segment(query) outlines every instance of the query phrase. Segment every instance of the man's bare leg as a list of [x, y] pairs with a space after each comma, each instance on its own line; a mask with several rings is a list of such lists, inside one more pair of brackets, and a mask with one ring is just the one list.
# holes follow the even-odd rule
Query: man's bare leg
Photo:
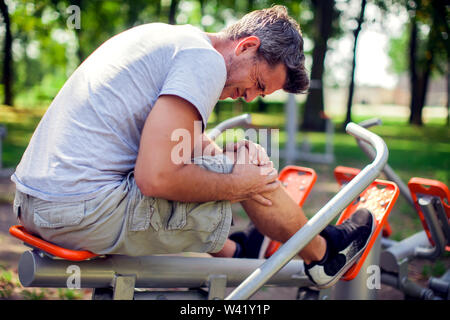
[[[272, 206], [265, 206], [253, 200], [246, 200], [240, 203], [259, 231], [273, 240], [279, 241], [283, 243], [290, 239], [300, 228], [306, 224], [308, 220], [301, 209], [290, 196], [287, 192], [282, 186], [273, 192], [265, 194], [263, 196], [272, 201]], [[320, 236], [316, 236], [298, 255], [307, 263], [320, 260], [325, 255], [326, 249], [326, 240]], [[232, 257], [236, 246], [232, 240], [227, 240], [222, 250], [212, 255], [219, 257]]]
[[236, 249], [236, 243], [233, 241], [229, 239], [227, 239], [222, 249], [218, 252], [214, 253], [210, 253], [212, 256], [217, 257], [233, 257], [234, 254]]
[[[276, 240], [283, 243], [290, 239], [299, 229], [305, 225], [308, 221], [301, 207], [292, 199], [283, 186], [268, 194], [263, 195], [273, 202], [271, 207], [264, 206], [253, 200], [246, 200], [241, 203], [244, 209], [259, 231], [273, 240]], [[326, 250], [326, 240], [320, 236], [316, 236], [298, 255], [307, 263], [321, 260], [325, 254]]]

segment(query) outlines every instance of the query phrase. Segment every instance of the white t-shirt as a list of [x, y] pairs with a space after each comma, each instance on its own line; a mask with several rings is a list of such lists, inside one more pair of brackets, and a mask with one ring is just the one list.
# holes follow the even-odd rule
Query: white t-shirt
[[135, 166], [141, 134], [146, 118], [160, 95], [167, 94], [177, 95], [189, 101], [198, 109], [205, 127], [208, 119], [223, 89], [226, 79], [226, 69], [223, 57], [214, 49], [205, 33], [190, 25], [176, 26], [159, 23], [152, 23], [135, 27], [119, 34], [104, 43], [84, 61], [70, 77], [53, 101], [38, 126], [15, 172], [11, 178], [19, 191], [49, 201], [77, 201], [93, 198], [96, 194], [117, 187]]

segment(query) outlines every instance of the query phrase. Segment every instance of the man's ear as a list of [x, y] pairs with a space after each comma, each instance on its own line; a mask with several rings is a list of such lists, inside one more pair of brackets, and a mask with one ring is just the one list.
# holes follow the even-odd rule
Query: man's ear
[[236, 47], [235, 48], [235, 52], [236, 56], [241, 55], [239, 54], [246, 52], [244, 53], [256, 52], [260, 45], [260, 39], [256, 36], [251, 36], [240, 39]]

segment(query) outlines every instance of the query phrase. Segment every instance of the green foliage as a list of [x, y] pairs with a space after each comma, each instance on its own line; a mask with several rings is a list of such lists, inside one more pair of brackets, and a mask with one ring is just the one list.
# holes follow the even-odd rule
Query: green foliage
[[14, 285], [12, 277], [12, 273], [4, 267], [0, 265], [0, 299], [5, 299], [10, 298], [12, 294], [14, 289]]
[[62, 300], [78, 300], [83, 298], [83, 296], [80, 290], [66, 289], [62, 288], [58, 288], [58, 297]]
[[[14, 78], [15, 106], [47, 105], [52, 100], [65, 81], [79, 64], [102, 43], [114, 35], [136, 25], [153, 22], [168, 22], [168, 18], [171, 0], [132, 0], [127, 1], [105, 0], [90, 1], [86, 0], [71, 1], [67, 0], [44, 0], [33, 2], [22, 0], [10, 0], [8, 4], [13, 38]], [[251, 1], [237, 0], [212, 1], [200, 0], [178, 0], [176, 20], [178, 24], [188, 23], [199, 27], [208, 32], [217, 32], [251, 10], [264, 8], [276, 4], [282, 4], [287, 6], [292, 16], [300, 21], [305, 34], [311, 29], [313, 14], [310, 8], [310, 1], [297, 1], [293, 0], [279, 1], [255, 0]], [[77, 5], [81, 8], [80, 30], [70, 28], [67, 23], [70, 13], [66, 9], [71, 5]], [[4, 34], [0, 33], [0, 43]], [[0, 98], [3, 93], [1, 89]]]
[[441, 258], [437, 260], [433, 263], [425, 264], [423, 267], [422, 272], [422, 276], [426, 278], [433, 277], [439, 277], [443, 275], [447, 270], [447, 267], [445, 263], [445, 257], [449, 258], [448, 257], [448, 253], [445, 253], [443, 258]]
[[397, 73], [402, 73], [408, 70], [409, 56], [409, 46], [411, 39], [411, 25], [414, 21], [417, 25], [417, 46], [415, 54], [417, 61], [417, 68], [424, 68], [428, 60], [432, 59], [431, 67], [434, 73], [443, 74], [447, 71], [448, 56], [450, 47], [448, 42], [449, 32], [448, 26], [449, 12], [443, 4], [438, 1], [435, 2], [426, 0], [415, 0], [413, 1], [393, 1], [401, 4], [409, 13], [410, 23], [406, 25], [404, 30], [400, 37], [392, 38], [389, 45], [389, 56], [391, 59], [391, 70]]
[[409, 40], [406, 28], [402, 33], [400, 37], [395, 37], [390, 39], [389, 45], [388, 54], [391, 60], [390, 67], [391, 71], [397, 74], [402, 74], [408, 70], [408, 56], [407, 58], [408, 42]]
[[[47, 106], [76, 67], [94, 50], [103, 42], [114, 35], [135, 25], [152, 22], [167, 22], [172, 0], [129, 0], [125, 1], [109, 0], [43, 0], [31, 2], [26, 0], [8, 0], [8, 4], [11, 21], [13, 40], [15, 106]], [[310, 41], [319, 29], [315, 23], [316, 7], [319, 2], [312, 0], [291, 0], [279, 1], [257, 0], [177, 0], [176, 24], [190, 23], [209, 32], [217, 32], [250, 11], [278, 4], [287, 5], [290, 15], [300, 23], [305, 38]], [[439, 2], [424, 0], [374, 0], [370, 2], [385, 12], [395, 13], [400, 10], [409, 10], [410, 15], [416, 17], [419, 25], [419, 48], [418, 55], [422, 62], [433, 49], [434, 56], [432, 68], [438, 73], [443, 73], [447, 67], [449, 43], [443, 40], [448, 39], [448, 11], [442, 14]], [[352, 31], [351, 23], [355, 18], [355, 5], [359, 5], [358, 0], [344, 0], [335, 2], [332, 30], [332, 37], [338, 39]], [[391, 41], [389, 55], [392, 60], [391, 69], [398, 74], [407, 70], [409, 34], [407, 25], [403, 34]], [[74, 4], [81, 8], [81, 29], [71, 29], [66, 22], [69, 16], [67, 8]], [[337, 69], [325, 69], [326, 82], [332, 82], [337, 86], [343, 83], [335, 80], [332, 74]], [[313, 47], [307, 45], [307, 64], [309, 64]], [[0, 43], [5, 36], [0, 32]], [[344, 70], [347, 62], [343, 59]], [[383, 23], [382, 17], [377, 22]], [[0, 89], [0, 100], [3, 93]], [[0, 52], [0, 60], [4, 52]], [[366, 26], [372, 22], [367, 21]]]
[[3, 143], [3, 157], [2, 162], [4, 167], [15, 167], [20, 160], [37, 125], [45, 111], [45, 109], [29, 109], [11, 108], [3, 106], [0, 106], [0, 117], [2, 124], [6, 125], [7, 131], [7, 135]]
[[27, 300], [44, 300], [46, 297], [46, 290], [44, 289], [31, 289], [29, 290], [23, 290], [21, 293], [23, 298]]

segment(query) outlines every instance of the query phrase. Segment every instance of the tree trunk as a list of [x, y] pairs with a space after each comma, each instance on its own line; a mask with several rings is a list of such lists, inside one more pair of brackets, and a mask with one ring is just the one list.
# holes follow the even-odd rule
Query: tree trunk
[[448, 62], [447, 64], [447, 72], [446, 76], [447, 82], [447, 99], [446, 103], [447, 107], [447, 126], [450, 126], [450, 96], [449, 98], [450, 92], [450, 73], [449, 71], [450, 65]]
[[425, 104], [429, 80], [431, 72], [431, 66], [427, 66], [425, 70], [417, 75], [417, 82], [415, 86], [416, 91], [413, 95], [413, 98], [410, 106], [411, 110], [409, 122], [410, 124], [419, 125], [419, 126], [423, 125], [422, 114], [423, 109]]
[[162, 6], [161, 3], [162, 0], [158, 0], [157, 2], [156, 0], [156, 4], [155, 15], [157, 20], [160, 20], [161, 14], [161, 10]]
[[327, 49], [327, 41], [331, 35], [335, 0], [319, 0], [317, 1], [312, 1], [315, 14], [314, 22], [316, 31], [314, 35], [314, 39], [313, 60], [311, 70], [311, 81], [309, 93], [305, 105], [303, 116], [303, 120], [301, 128], [304, 130], [319, 131], [324, 131], [325, 127], [325, 120], [323, 116], [324, 108], [324, 102], [322, 81], [324, 70], [324, 62]]
[[168, 20], [169, 24], [175, 25], [176, 23], [176, 15], [178, 3], [178, 0], [172, 0], [170, 5], [169, 16]]
[[254, 0], [248, 0], [248, 2], [247, 11], [249, 12], [253, 11], [254, 7]]
[[352, 121], [351, 117], [351, 113], [354, 91], [355, 80], [356, 60], [356, 53], [358, 37], [362, 27], [364, 20], [364, 16], [367, 0], [361, 0], [361, 8], [360, 15], [357, 21], [358, 24], [356, 29], [353, 31], [354, 37], [353, 51], [352, 66], [350, 81], [348, 99], [347, 106], [347, 110], [345, 122], [345, 125]]
[[417, 66], [417, 58], [416, 56], [418, 31], [416, 17], [414, 16], [411, 21], [411, 28], [409, 48], [409, 58], [410, 80], [411, 99], [410, 104], [410, 115], [409, 122], [412, 123], [414, 122], [421, 125], [421, 117], [418, 117], [418, 111], [419, 105], [418, 103], [420, 94], [419, 93], [419, 88]]
[[438, 32], [437, 28], [434, 22], [431, 25], [427, 40], [425, 56], [425, 61], [421, 64], [418, 63], [417, 55], [417, 38], [418, 36], [417, 23], [414, 16], [411, 32], [410, 58], [411, 82], [411, 86], [412, 90], [411, 95], [410, 114], [409, 123], [420, 126], [423, 125], [422, 112], [426, 101], [426, 97], [428, 89], [428, 85], [432, 70], [434, 56], [436, 36]]
[[445, 1], [432, 1], [431, 4], [433, 8], [433, 14], [432, 18], [434, 23], [438, 23], [439, 27], [437, 28], [442, 30], [440, 32], [440, 35], [437, 36], [443, 40], [444, 40], [445, 49], [447, 54], [446, 76], [447, 91], [446, 104], [447, 112], [448, 110], [447, 117], [447, 126], [450, 126], [450, 96], [449, 98], [450, 92], [450, 43], [447, 38], [450, 33], [450, 29], [446, 19], [448, 10], [447, 9]]
[[202, 18], [205, 14], [205, 0], [199, 0], [200, 8], [200, 12]]
[[7, 6], [4, 0], [0, 0], [0, 9], [3, 19], [5, 26], [5, 34], [3, 56], [3, 75], [2, 80], [4, 87], [4, 104], [11, 106], [13, 105], [13, 70], [12, 47], [12, 43], [11, 24]]

